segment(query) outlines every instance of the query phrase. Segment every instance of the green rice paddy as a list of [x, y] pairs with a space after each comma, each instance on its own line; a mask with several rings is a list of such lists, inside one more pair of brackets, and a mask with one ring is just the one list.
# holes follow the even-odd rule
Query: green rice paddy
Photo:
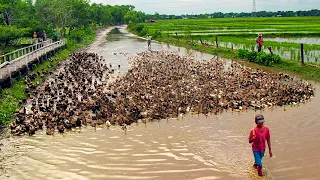
[[[300, 61], [300, 46], [301, 42], [297, 41], [298, 38], [307, 38], [312, 39], [314, 43], [305, 42], [304, 47], [305, 63], [315, 64], [319, 64], [320, 50], [320, 37], [320, 17], [272, 17], [270, 18], [223, 18], [201, 19], [160, 20], [155, 23], [143, 23], [129, 26], [130, 30], [138, 35], [143, 36], [148, 33], [152, 35], [154, 39], [167, 42], [175, 42], [173, 41], [195, 44], [200, 44], [201, 41], [206, 44], [216, 46], [216, 37], [218, 40], [218, 46], [223, 48], [246, 49], [255, 49], [256, 44], [255, 39], [259, 33], [262, 33], [264, 38], [264, 51], [268, 53], [267, 47], [271, 47], [275, 53], [279, 55], [283, 58], [295, 61]], [[278, 41], [280, 37], [283, 41]]]

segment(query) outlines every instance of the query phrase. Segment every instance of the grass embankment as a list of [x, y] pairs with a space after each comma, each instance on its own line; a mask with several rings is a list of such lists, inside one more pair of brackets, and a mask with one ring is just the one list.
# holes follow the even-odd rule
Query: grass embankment
[[[173, 20], [162, 20], [155, 23], [142, 23], [129, 26], [129, 31], [140, 36], [146, 36], [146, 34], [150, 34], [154, 40], [155, 40], [183, 47], [205, 52], [227, 58], [239, 59], [238, 50], [231, 50], [230, 46], [220, 45], [218, 49], [215, 46], [215, 41], [217, 36], [219, 42], [227, 43], [232, 42], [235, 46], [242, 45], [242, 48], [250, 50], [255, 47], [255, 39], [260, 32], [264, 34], [264, 37], [302, 38], [303, 37], [316, 37], [320, 38], [320, 17], [290, 17], [288, 18], [278, 17], [272, 18], [232, 18], [210, 19], [195, 19]], [[314, 62], [307, 62], [309, 57], [305, 57], [306, 66], [301, 66], [299, 53], [300, 43], [292, 43], [269, 41], [264, 41], [264, 47], [272, 46], [272, 49], [279, 51], [286, 51], [292, 54], [290, 59], [282, 57], [277, 63], [272, 63], [268, 66], [276, 67], [284, 70], [293, 71], [299, 73], [305, 77], [320, 79], [320, 67], [318, 62], [319, 58], [317, 54], [311, 53], [310, 57], [314, 58]], [[320, 45], [313, 45], [305, 44], [304, 48], [306, 52], [320, 49]], [[208, 43], [214, 46], [206, 46], [199, 43], [201, 40], [205, 43]]]
[[[211, 54], [220, 56], [226, 58], [235, 59], [239, 59], [238, 54], [238, 50], [233, 51], [229, 48], [220, 47], [218, 48], [210, 46], [202, 46], [197, 44], [195, 45], [190, 45], [185, 41], [179, 41], [175, 39], [165, 38], [157, 38], [157, 40], [163, 42], [186, 48], [193, 49]], [[281, 60], [277, 63], [270, 65], [273, 67], [279, 68], [283, 70], [296, 72], [301, 74], [303, 77], [319, 79], [320, 81], [320, 66], [310, 65], [306, 64], [305, 66], [301, 66], [301, 63], [297, 61], [290, 60], [281, 58]]]
[[[37, 66], [33, 71], [33, 73], [40, 72], [41, 73], [53, 71], [57, 67], [58, 63], [62, 61], [68, 57], [72, 53], [79, 49], [84, 47], [92, 43], [96, 36], [92, 29], [87, 29], [83, 30], [78, 30], [74, 32], [71, 36], [67, 36], [67, 47], [55, 54], [50, 60], [46, 60], [42, 63]], [[12, 87], [7, 89], [3, 89], [2, 92], [0, 90], [0, 125], [5, 125], [9, 123], [13, 119], [15, 110], [23, 105], [23, 100], [26, 99], [25, 86], [26, 88], [25, 81], [25, 77], [21, 77], [15, 80], [14, 78]], [[35, 84], [40, 84], [44, 78], [45, 78], [50, 74], [44, 74], [44, 77], [39, 76], [32, 82]]]

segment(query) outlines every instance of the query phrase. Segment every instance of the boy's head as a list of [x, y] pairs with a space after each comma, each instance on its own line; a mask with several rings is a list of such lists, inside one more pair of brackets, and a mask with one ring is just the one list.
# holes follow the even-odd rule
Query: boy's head
[[262, 125], [264, 122], [264, 116], [261, 114], [259, 114], [255, 116], [255, 123], [258, 125]]

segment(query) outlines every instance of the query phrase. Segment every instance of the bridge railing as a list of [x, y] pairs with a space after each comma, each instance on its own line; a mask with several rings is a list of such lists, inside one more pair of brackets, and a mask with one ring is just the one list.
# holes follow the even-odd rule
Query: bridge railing
[[47, 45], [52, 43], [52, 41], [50, 38], [49, 40], [37, 43], [20, 49], [14, 51], [0, 56], [0, 65], [7, 63], [20, 57], [37, 50]]
[[[62, 40], [52, 43], [52, 41], [48, 41], [51, 43], [39, 43], [23, 49], [25, 49], [24, 51], [30, 47], [30, 51], [28, 50], [29, 53], [23, 55], [10, 61], [6, 61], [0, 65], [0, 69], [4, 68], [3, 71], [0, 70], [0, 79], [2, 79], [7, 73], [11, 78], [11, 73], [18, 70], [17, 69], [21, 67], [21, 63], [14, 63], [18, 61], [19, 61], [26, 65], [33, 60], [40, 57], [40, 56], [44, 55], [49, 52], [54, 50], [65, 45], [66, 45], [66, 40], [62, 39]], [[15, 51], [15, 53], [19, 52], [20, 49]], [[35, 50], [31, 50], [33, 48], [38, 48]], [[14, 52], [10, 53], [13, 54]], [[6, 66], [8, 66], [9, 67], [4, 67]]]

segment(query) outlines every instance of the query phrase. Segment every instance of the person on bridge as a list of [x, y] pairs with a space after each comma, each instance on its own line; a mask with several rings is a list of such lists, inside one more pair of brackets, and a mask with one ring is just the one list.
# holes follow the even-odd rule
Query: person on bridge
[[43, 31], [43, 38], [42, 36], [44, 42], [45, 41], [47, 40], [47, 36], [45, 31]]
[[262, 159], [264, 155], [265, 151], [265, 142], [266, 140], [268, 145], [269, 151], [269, 155], [271, 159], [272, 155], [271, 145], [270, 138], [270, 132], [268, 127], [264, 125], [264, 116], [260, 114], [259, 114], [255, 116], [255, 119], [256, 127], [255, 127], [250, 131], [249, 138], [249, 143], [252, 144], [252, 149], [255, 161], [253, 167], [258, 170], [258, 175], [260, 176], [264, 175], [262, 173]]
[[54, 42], [58, 41], [58, 34], [56, 30], [57, 29], [54, 29], [53, 36]]
[[33, 34], [33, 39], [34, 43], [35, 43], [39, 42], [37, 40], [37, 33], [35, 31]]
[[151, 50], [151, 39], [152, 35], [151, 37], [148, 33], [147, 38], [148, 49]]
[[263, 40], [261, 32], [256, 39], [257, 46], [258, 52], [261, 52], [263, 44]]

